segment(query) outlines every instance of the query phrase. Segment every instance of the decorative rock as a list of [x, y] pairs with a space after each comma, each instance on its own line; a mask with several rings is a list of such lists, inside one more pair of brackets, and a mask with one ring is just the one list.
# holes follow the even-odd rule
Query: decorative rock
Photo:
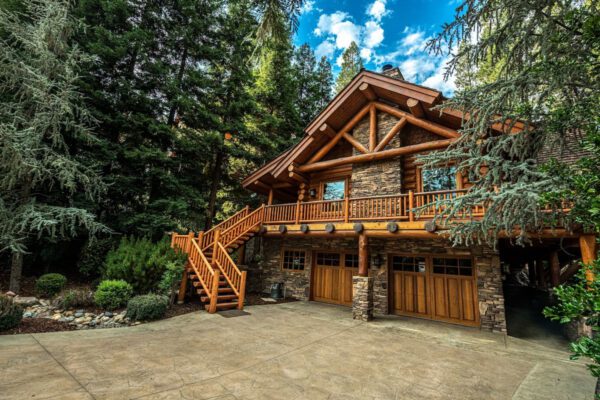
[[54, 314], [51, 319], [58, 321], [59, 320], [63, 318], [61, 314], [59, 313], [55, 314]]
[[80, 318], [84, 317], [84, 313], [78, 311], [78, 313], [77, 311], [74, 315], [75, 318]]
[[24, 311], [23, 317], [26, 318], [30, 318], [34, 317], [35, 314], [34, 313], [30, 311], [26, 311], [25, 313]]
[[42, 301], [40, 301], [35, 297], [27, 297], [16, 296], [13, 300], [14, 303], [19, 304], [25, 306], [29, 306], [34, 305]]
[[109, 318], [113, 316], [113, 313], [109, 311], [105, 311], [104, 314], [104, 316], [109, 317]]
[[15, 297], [16, 295], [17, 294], [12, 291], [7, 291], [5, 294], [6, 296], [11, 297]]

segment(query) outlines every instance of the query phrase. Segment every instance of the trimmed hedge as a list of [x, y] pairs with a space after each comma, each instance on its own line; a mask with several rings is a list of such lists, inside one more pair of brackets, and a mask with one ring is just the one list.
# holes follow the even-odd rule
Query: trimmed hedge
[[105, 280], [100, 283], [94, 295], [95, 303], [100, 307], [106, 310], [113, 310], [125, 306], [133, 293], [133, 289], [130, 284], [123, 280]]
[[12, 299], [8, 296], [0, 295], [0, 331], [11, 329], [19, 325], [23, 317], [23, 308], [19, 305], [14, 303]]
[[36, 282], [35, 289], [39, 296], [46, 297], [52, 297], [59, 293], [65, 286], [67, 282], [67, 278], [61, 274], [55, 273], [43, 274]]
[[153, 294], [134, 296], [127, 304], [127, 316], [132, 320], [155, 320], [163, 317], [168, 309], [169, 299], [165, 296]]

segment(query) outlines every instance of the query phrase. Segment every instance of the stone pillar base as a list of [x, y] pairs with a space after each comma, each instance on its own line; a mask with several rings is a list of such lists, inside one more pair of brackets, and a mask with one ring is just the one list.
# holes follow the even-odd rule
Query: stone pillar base
[[373, 278], [371, 277], [353, 276], [352, 280], [353, 284], [353, 300], [352, 305], [353, 319], [365, 321], [369, 321], [373, 319]]

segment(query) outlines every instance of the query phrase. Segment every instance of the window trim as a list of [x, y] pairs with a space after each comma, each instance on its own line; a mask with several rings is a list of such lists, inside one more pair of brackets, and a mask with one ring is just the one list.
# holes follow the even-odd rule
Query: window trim
[[[307, 269], [307, 265], [310, 265], [309, 260], [307, 256], [309, 252], [305, 249], [299, 248], [286, 247], [282, 247], [280, 255], [280, 270], [284, 272], [295, 273], [304, 273]], [[304, 263], [302, 269], [289, 269], [284, 267], [285, 255], [286, 250], [288, 252], [299, 252], [304, 253]]]
[[[423, 183], [423, 171], [425, 168], [421, 165], [416, 166], [416, 186], [417, 192], [424, 192]], [[457, 170], [455, 176], [455, 182], [456, 190], [463, 190], [463, 176], [461, 172]], [[453, 167], [457, 168], [456, 163], [452, 162], [445, 165], [437, 168], [449, 168]]]

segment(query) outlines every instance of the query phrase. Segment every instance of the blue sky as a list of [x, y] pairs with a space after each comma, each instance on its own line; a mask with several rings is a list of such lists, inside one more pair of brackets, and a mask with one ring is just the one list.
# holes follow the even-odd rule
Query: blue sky
[[444, 82], [443, 76], [446, 57], [429, 55], [425, 49], [425, 42], [441, 29], [442, 23], [452, 21], [457, 4], [457, 0], [369, 0], [365, 1], [349, 0], [334, 1], [320, 0], [306, 0], [300, 19], [300, 24], [295, 39], [295, 45], [309, 43], [318, 57], [325, 56], [329, 59], [334, 67], [334, 74], [338, 73], [342, 53], [354, 39], [359, 46], [365, 67], [372, 70], [379, 70], [383, 64], [389, 63], [400, 68], [406, 80], [441, 90], [447, 95], [451, 95], [455, 89], [453, 79]]

